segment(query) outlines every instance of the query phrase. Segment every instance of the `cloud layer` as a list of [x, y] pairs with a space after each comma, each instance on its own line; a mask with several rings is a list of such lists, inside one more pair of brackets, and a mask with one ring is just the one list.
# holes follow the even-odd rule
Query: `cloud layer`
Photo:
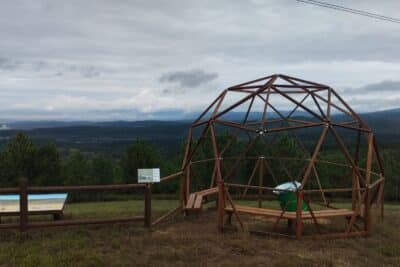
[[[91, 0], [85, 1], [15, 0], [0, 2], [0, 118], [28, 118], [97, 119], [96, 112], [103, 114], [101, 119], [107, 119], [108, 110], [110, 119], [137, 119], [133, 114], [180, 109], [188, 112], [201, 110], [217, 96], [221, 90], [231, 85], [273, 73], [283, 73], [328, 84], [344, 94], [347, 101], [358, 111], [393, 108], [399, 105], [400, 92], [396, 89], [400, 81], [400, 54], [397, 47], [400, 42], [399, 25], [302, 4], [294, 0], [204, 1], [123, 1]], [[400, 2], [395, 0], [381, 1], [337, 1], [337, 3], [394, 17], [400, 8]], [[128, 111], [129, 116], [117, 115], [112, 110]]]
[[182, 87], [193, 88], [197, 87], [202, 84], [206, 83], [215, 79], [218, 77], [218, 73], [209, 73], [205, 72], [202, 70], [192, 70], [188, 71], [177, 71], [164, 74], [158, 79], [162, 83], [168, 82], [171, 83], [176, 83]]

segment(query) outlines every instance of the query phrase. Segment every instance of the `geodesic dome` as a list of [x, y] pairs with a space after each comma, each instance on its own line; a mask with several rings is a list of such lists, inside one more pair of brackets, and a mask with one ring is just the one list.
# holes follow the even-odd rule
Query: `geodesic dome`
[[[331, 198], [339, 194], [343, 197], [351, 197], [353, 210], [365, 210], [365, 205], [376, 202], [383, 203], [383, 188], [384, 172], [372, 130], [330, 86], [280, 74], [276, 74], [226, 88], [191, 125], [189, 132], [182, 168], [186, 175], [186, 180], [181, 182], [181, 196], [187, 204], [192, 192], [216, 187], [218, 181], [241, 187], [240, 195], [245, 195], [249, 189], [258, 189], [259, 207], [261, 207], [264, 191], [281, 183], [289, 181], [299, 181], [301, 185], [297, 190], [319, 196], [322, 206], [331, 207]], [[374, 188], [366, 197], [364, 193]]]

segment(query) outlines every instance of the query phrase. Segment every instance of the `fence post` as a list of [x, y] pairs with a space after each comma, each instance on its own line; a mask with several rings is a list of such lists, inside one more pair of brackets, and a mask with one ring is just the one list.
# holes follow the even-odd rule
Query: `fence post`
[[151, 191], [151, 184], [146, 184], [145, 187], [145, 192], [144, 215], [144, 222], [146, 227], [151, 227], [152, 220], [151, 219], [152, 215], [151, 208], [151, 202], [152, 198]]
[[23, 177], [22, 177], [19, 182], [19, 194], [20, 216], [20, 232], [26, 232], [26, 231], [28, 227], [28, 197], [27, 190], [28, 182], [27, 178]]

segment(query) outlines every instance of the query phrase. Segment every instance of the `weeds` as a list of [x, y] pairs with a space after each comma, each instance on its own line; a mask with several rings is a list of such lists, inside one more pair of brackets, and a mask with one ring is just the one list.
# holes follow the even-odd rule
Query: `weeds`
[[[177, 219], [175, 223], [161, 225], [152, 231], [143, 228], [142, 224], [130, 224], [43, 229], [30, 230], [22, 239], [19, 232], [0, 230], [0, 266], [145, 266], [286, 266], [400, 266], [400, 234], [398, 230], [400, 219], [400, 206], [389, 205], [384, 222], [377, 221], [370, 238], [336, 239], [315, 241], [309, 240], [297, 241], [287, 239], [255, 236], [240, 232], [221, 234], [217, 232], [215, 211], [207, 212], [197, 218]], [[121, 202], [107, 202], [101, 205], [91, 203], [73, 204], [68, 207], [69, 216], [80, 217], [107, 216], [139, 214], [143, 212], [141, 201], [125, 201]], [[153, 204], [155, 216], [174, 207], [177, 201], [167, 200], [155, 200]]]

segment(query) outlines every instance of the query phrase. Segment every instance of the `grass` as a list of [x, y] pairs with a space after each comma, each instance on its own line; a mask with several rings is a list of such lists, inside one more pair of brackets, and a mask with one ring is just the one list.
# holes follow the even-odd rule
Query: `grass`
[[[400, 220], [400, 205], [391, 204], [386, 206], [385, 222], [375, 222], [372, 236], [365, 238], [321, 240], [317, 241], [307, 240], [300, 241], [251, 235], [242, 232], [219, 234], [216, 228], [216, 217], [214, 211], [206, 211], [199, 217], [177, 217], [174, 222], [161, 225], [150, 231], [139, 224], [130, 224], [74, 227], [31, 230], [24, 234], [11, 230], [0, 230], [0, 266], [164, 266], [255, 266], [259, 265], [274, 266], [400, 266], [400, 234], [398, 227]], [[107, 217], [138, 215], [143, 212], [143, 202], [138, 200], [112, 202], [68, 204], [65, 211], [68, 218]], [[155, 217], [177, 205], [177, 200], [154, 200], [152, 204]]]

